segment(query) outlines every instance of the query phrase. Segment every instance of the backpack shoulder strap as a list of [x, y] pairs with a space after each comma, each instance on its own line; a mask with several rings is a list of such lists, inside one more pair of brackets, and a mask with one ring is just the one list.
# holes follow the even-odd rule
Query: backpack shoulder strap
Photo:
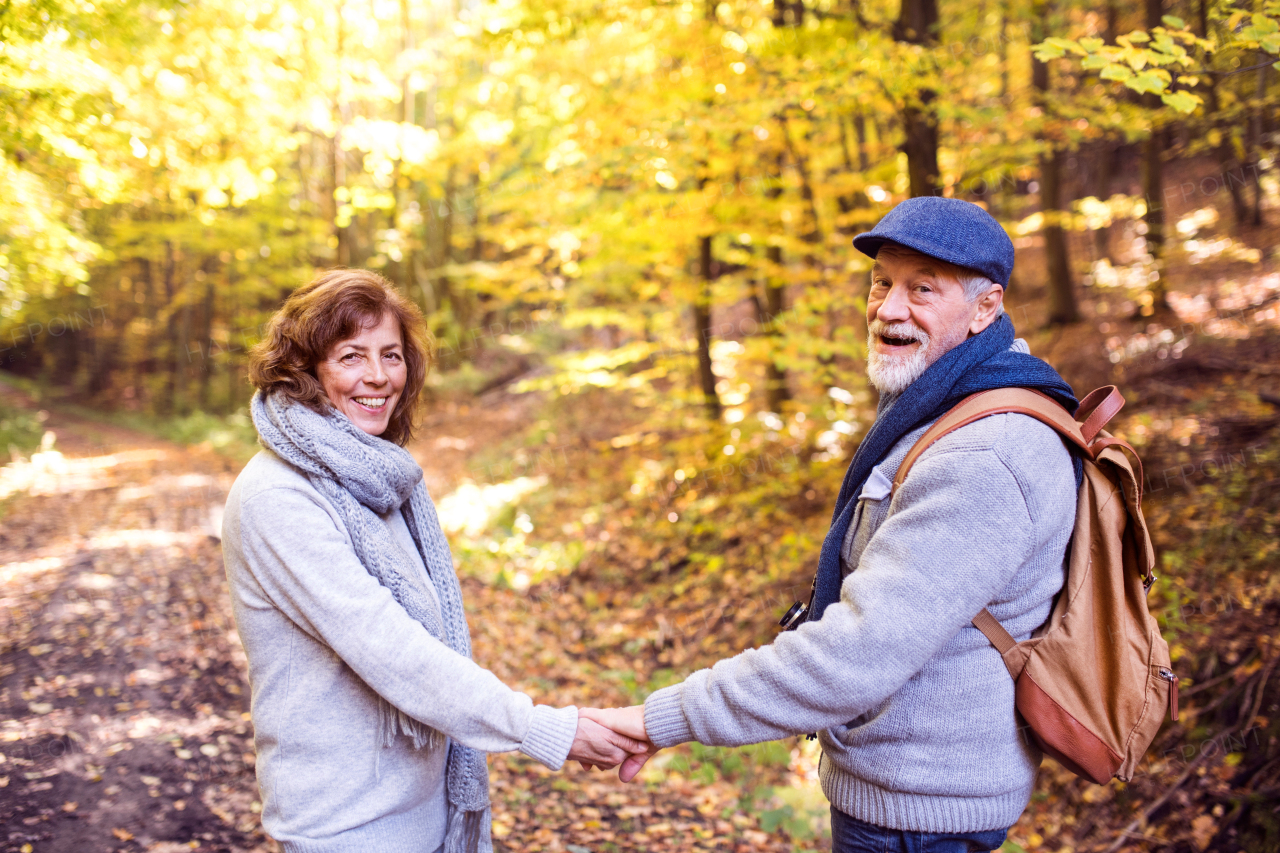
[[[941, 417], [913, 446], [897, 470], [892, 486], [892, 493], [896, 493], [915, 462], [932, 444], [955, 430], [981, 419], [995, 414], [1016, 413], [1030, 416], [1053, 428], [1066, 440], [1078, 447], [1091, 460], [1094, 455], [1079, 423], [1059, 404], [1043, 393], [1026, 388], [1002, 388], [970, 395]], [[1102, 423], [1110, 419], [1108, 414]]]
[[[1030, 416], [1053, 428], [1066, 440], [1078, 447], [1088, 459], [1095, 459], [1097, 453], [1109, 446], [1123, 443], [1110, 437], [1094, 442], [1102, 428], [1123, 407], [1123, 397], [1114, 386], [1106, 386], [1090, 393], [1082, 402], [1074, 417], [1055, 401], [1043, 393], [1023, 388], [1002, 388], [975, 394], [963, 400], [940, 418], [913, 446], [899, 467], [893, 482], [892, 493], [896, 493], [915, 462], [933, 443], [959, 428], [994, 414], [1017, 413]], [[972, 619], [972, 624], [981, 631], [1002, 655], [1016, 644], [1015, 640], [985, 608]]]

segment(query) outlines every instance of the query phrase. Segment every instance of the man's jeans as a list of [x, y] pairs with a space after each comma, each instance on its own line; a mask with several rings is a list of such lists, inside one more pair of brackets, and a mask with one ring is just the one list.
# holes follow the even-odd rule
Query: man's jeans
[[998, 830], [969, 833], [931, 833], [904, 831], [884, 828], [862, 821], [841, 812], [833, 807], [831, 811], [832, 819], [832, 853], [986, 853], [1000, 848], [1006, 838], [1007, 830]]

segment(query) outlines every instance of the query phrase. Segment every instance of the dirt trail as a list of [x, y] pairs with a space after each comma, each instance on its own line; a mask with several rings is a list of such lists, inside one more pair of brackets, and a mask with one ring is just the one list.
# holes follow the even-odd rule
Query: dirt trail
[[[242, 656], [229, 617], [218, 542], [211, 534], [234, 473], [234, 464], [213, 454], [189, 450], [124, 429], [93, 423], [53, 410], [43, 425], [58, 436], [54, 450], [0, 471], [0, 496], [5, 502], [0, 538], [0, 748], [0, 849], [5, 851], [208, 850], [266, 850], [251, 807], [255, 797]], [[9, 403], [26, 402], [10, 390]]]
[[[55, 451], [0, 470], [0, 834], [0, 853], [131, 851], [270, 851], [276, 847], [261, 831], [243, 653], [232, 623], [216, 530], [219, 510], [238, 467], [225, 458], [53, 411], [44, 424], [57, 435]], [[557, 775], [517, 755], [492, 758], [495, 830], [504, 849], [566, 851], [791, 849], [731, 809], [736, 793], [723, 787], [669, 782], [652, 791], [574, 766]], [[490, 590], [469, 579], [465, 585], [473, 620], [488, 626], [476, 635], [477, 658], [541, 701], [571, 701], [582, 679], [560, 641], [557, 608], [532, 606], [512, 590]], [[508, 398], [483, 407], [443, 409], [428, 418], [414, 452], [425, 467], [432, 493], [440, 497], [468, 475], [468, 459], [527, 417], [527, 403]], [[22, 395], [0, 385], [10, 404], [31, 405]]]

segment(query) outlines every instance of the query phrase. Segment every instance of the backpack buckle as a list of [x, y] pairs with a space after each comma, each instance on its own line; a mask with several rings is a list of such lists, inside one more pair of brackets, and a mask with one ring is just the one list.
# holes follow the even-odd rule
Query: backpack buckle
[[1144, 593], [1148, 593], [1154, 583], [1158, 578], [1154, 573], [1149, 571], [1146, 577], [1143, 581]]

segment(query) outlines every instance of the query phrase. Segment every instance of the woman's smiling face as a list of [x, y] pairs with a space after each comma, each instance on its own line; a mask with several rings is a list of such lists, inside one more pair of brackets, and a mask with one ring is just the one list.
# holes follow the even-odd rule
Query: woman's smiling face
[[385, 432], [406, 383], [407, 369], [404, 357], [402, 333], [399, 321], [387, 311], [376, 325], [367, 325], [352, 337], [339, 341], [331, 347], [325, 358], [316, 368], [317, 377], [332, 405], [368, 434], [378, 436]]

